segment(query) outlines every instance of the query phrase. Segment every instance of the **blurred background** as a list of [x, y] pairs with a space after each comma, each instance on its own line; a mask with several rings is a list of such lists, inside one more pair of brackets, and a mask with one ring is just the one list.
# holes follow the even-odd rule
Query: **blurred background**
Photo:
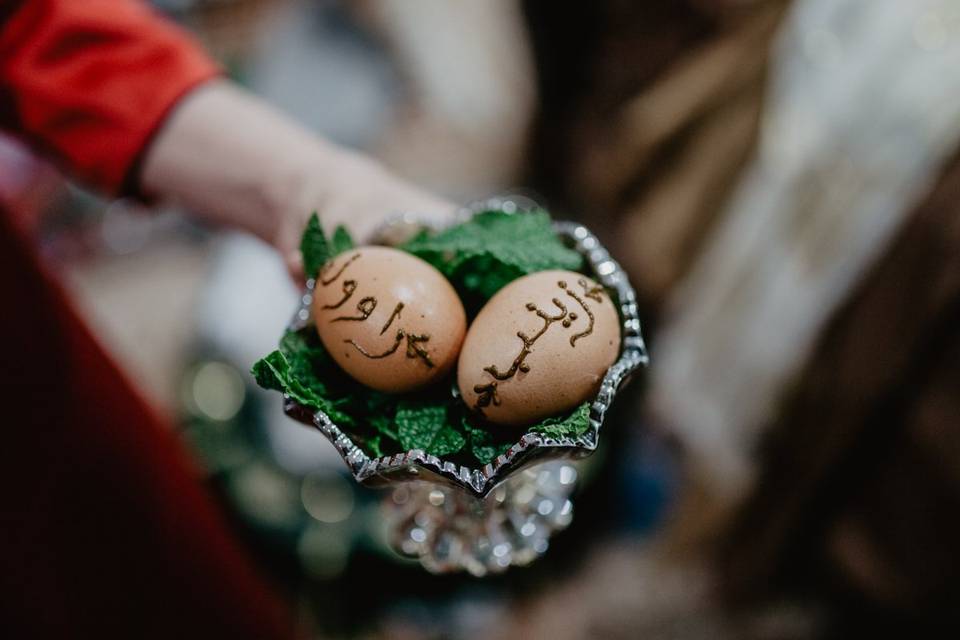
[[0, 198], [16, 211], [43, 212], [42, 251], [58, 267], [88, 322], [144, 393], [171, 417], [257, 564], [317, 638], [820, 638], [860, 631], [922, 635], [960, 624], [960, 161], [960, 2], [953, 0], [612, 0], [588, 3], [438, 0], [153, 0], [154, 6], [194, 32], [234, 78], [322, 135], [378, 157], [398, 173], [460, 202], [520, 187], [547, 205], [555, 217], [586, 222], [629, 272], [643, 305], [653, 365], [618, 401], [601, 449], [585, 468], [573, 523], [538, 564], [495, 577], [433, 576], [388, 550], [377, 493], [354, 485], [334, 449], [319, 435], [284, 418], [278, 396], [258, 390], [247, 372], [252, 362], [273, 348], [299, 296], [277, 255], [255, 238], [197, 226], [174, 207], [101, 200], [72, 184], [9, 138], [0, 138]]

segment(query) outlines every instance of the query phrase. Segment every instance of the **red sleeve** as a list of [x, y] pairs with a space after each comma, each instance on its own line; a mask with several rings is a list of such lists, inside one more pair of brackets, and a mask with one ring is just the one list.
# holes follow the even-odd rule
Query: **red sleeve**
[[11, 5], [0, 0], [0, 126], [13, 130], [36, 149], [48, 155], [81, 180], [111, 193], [134, 187], [136, 168], [142, 151], [175, 103], [194, 86], [220, 73], [218, 68], [183, 32], [136, 0], [19, 0]]

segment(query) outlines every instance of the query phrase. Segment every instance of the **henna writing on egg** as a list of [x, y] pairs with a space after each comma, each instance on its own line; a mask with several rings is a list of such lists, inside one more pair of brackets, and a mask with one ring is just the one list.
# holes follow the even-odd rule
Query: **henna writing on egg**
[[382, 353], [376, 354], [369, 352], [364, 348], [352, 339], [345, 339], [344, 342], [350, 344], [359, 352], [366, 357], [372, 359], [381, 359], [389, 356], [396, 352], [404, 337], [404, 333], [403, 330], [398, 330], [393, 345]]
[[334, 304], [327, 304], [322, 307], [323, 310], [331, 310], [336, 309], [343, 305], [352, 295], [356, 289], [357, 285], [357, 281], [350, 279], [352, 280], [345, 280], [342, 285], [342, 290], [344, 297]]
[[497, 392], [497, 382], [493, 381], [486, 384], [480, 385], [475, 385], [473, 389], [475, 393], [479, 394], [476, 402], [476, 406], [481, 409], [490, 405], [500, 406], [501, 402]]
[[386, 323], [383, 326], [380, 332], [380, 336], [384, 334], [393, 322], [395, 319], [399, 318], [401, 312], [404, 306], [404, 302], [398, 302]]
[[429, 341], [430, 336], [426, 334], [411, 334], [402, 329], [396, 332], [394, 343], [386, 351], [379, 353], [371, 353], [352, 339], [345, 339], [344, 342], [351, 345], [361, 354], [371, 359], [380, 359], [388, 357], [397, 351], [402, 341], [406, 338], [406, 358], [420, 358], [429, 369], [435, 366], [430, 358], [428, 353], [420, 344]]
[[584, 291], [584, 296], [593, 300], [599, 303], [603, 302], [602, 295], [603, 291], [604, 291], [602, 286], [588, 283], [584, 278], [579, 278], [578, 282]]
[[[434, 364], [425, 346], [430, 339], [429, 334], [414, 334], [402, 328], [396, 332], [393, 344], [384, 351], [377, 353], [368, 350], [351, 338], [343, 341], [351, 345], [362, 355], [371, 359], [383, 359], [397, 352], [402, 342], [406, 341], [405, 357], [420, 360], [429, 368], [433, 368]], [[333, 318], [329, 322], [351, 321], [360, 322], [366, 321], [377, 308], [378, 300], [372, 296], [366, 296], [359, 301], [356, 306], [357, 315], [344, 315]], [[320, 285], [325, 287], [336, 281], [361, 254], [357, 252], [341, 265], [334, 275], [327, 277], [323, 275], [333, 269], [333, 261], [328, 262], [320, 271], [318, 278]], [[337, 303], [323, 305], [322, 310], [336, 310], [348, 301], [358, 287], [356, 280], [350, 279], [342, 283], [343, 296]], [[399, 319], [404, 306], [404, 302], [398, 302], [380, 331], [380, 335], [386, 333], [393, 323]]]
[[[518, 331], [516, 335], [522, 341], [521, 349], [507, 370], [503, 372], [494, 364], [486, 367], [482, 370], [495, 378], [490, 383], [474, 385], [473, 389], [478, 395], [475, 408], [482, 414], [482, 409], [491, 405], [500, 406], [500, 399], [497, 392], [497, 382], [512, 379], [518, 372], [525, 373], [530, 372], [530, 367], [526, 360], [537, 340], [545, 334], [553, 324], [559, 322], [564, 328], [568, 328], [580, 317], [577, 313], [568, 309], [557, 297], [550, 300], [559, 311], [556, 315], [551, 315], [530, 301], [526, 305], [526, 309], [535, 313], [544, 323], [533, 336], [528, 336], [522, 331]], [[583, 289], [582, 296], [569, 288], [567, 282], [561, 279], [556, 285], [581, 306], [589, 321], [586, 329], [570, 337], [569, 342], [574, 349], [577, 340], [592, 334], [595, 322], [594, 314], [583, 298], [602, 302], [602, 287], [589, 284], [585, 279], [579, 279], [578, 283]]]
[[[558, 286], [566, 291], [567, 295], [571, 297], [578, 302], [588, 317], [589, 322], [588, 326], [585, 330], [574, 335], [569, 338], [570, 345], [574, 347], [577, 340], [583, 337], [589, 336], [593, 332], [595, 321], [595, 316], [589, 307], [579, 295], [568, 288], [566, 281], [559, 281]], [[599, 298], [599, 293], [589, 287], [587, 283], [583, 278], [578, 281], [584, 290], [584, 296], [593, 299]]]
[[377, 298], [370, 296], [368, 296], [361, 299], [356, 306], [359, 315], [355, 316], [340, 316], [332, 319], [331, 322], [344, 321], [365, 321], [373, 312], [377, 305]]
[[566, 320], [568, 312], [566, 307], [558, 298], [553, 298], [552, 302], [560, 310], [557, 315], [551, 316], [531, 302], [526, 304], [527, 310], [532, 311], [543, 320], [544, 324], [537, 333], [530, 337], [519, 330], [516, 335], [522, 340], [522, 348], [506, 372], [500, 372], [496, 365], [491, 365], [482, 369], [498, 380], [506, 380], [512, 378], [518, 371], [526, 373], [530, 370], [524, 359], [530, 354], [534, 344], [549, 328], [554, 322]]
[[333, 260], [327, 262], [320, 270], [318, 276], [321, 285], [325, 287], [337, 280], [341, 276], [348, 266], [361, 257], [361, 253], [356, 253], [344, 262], [334, 275], [324, 279], [324, 274], [332, 269], [334, 264]]
[[404, 332], [407, 342], [407, 346], [406, 357], [411, 358], [420, 358], [430, 369], [435, 365], [430, 358], [428, 353], [421, 345], [421, 343], [429, 342], [430, 336], [426, 334], [412, 334]]

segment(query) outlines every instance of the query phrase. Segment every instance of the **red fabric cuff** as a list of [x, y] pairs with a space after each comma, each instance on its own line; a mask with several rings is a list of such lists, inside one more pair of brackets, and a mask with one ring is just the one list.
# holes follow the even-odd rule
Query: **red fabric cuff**
[[132, 175], [144, 148], [179, 99], [196, 86], [222, 72], [180, 29], [134, 0], [33, 0], [26, 2], [0, 27], [0, 88], [12, 111], [2, 125], [10, 128], [59, 162], [65, 169], [90, 185], [111, 193], [136, 186]]

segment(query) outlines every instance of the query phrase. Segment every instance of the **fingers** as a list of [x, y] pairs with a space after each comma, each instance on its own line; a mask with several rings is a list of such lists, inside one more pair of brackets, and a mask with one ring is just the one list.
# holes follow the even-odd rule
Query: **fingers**
[[306, 280], [303, 264], [302, 257], [299, 250], [293, 250], [287, 252], [284, 257], [287, 270], [292, 280], [299, 285], [303, 285]]
[[323, 230], [329, 234], [339, 225], [345, 225], [359, 245], [367, 242], [383, 223], [398, 212], [408, 213], [425, 222], [442, 226], [451, 220], [457, 209], [453, 204], [400, 178], [370, 159], [345, 151], [341, 161], [330, 164], [323, 176], [325, 184], [335, 184], [333, 191], [319, 188], [308, 190], [306, 196], [293, 199], [297, 204], [288, 208], [280, 224], [274, 244], [284, 260], [291, 277], [297, 284], [303, 284], [305, 277], [302, 260], [299, 250], [300, 239], [310, 214], [314, 209], [318, 212]]

